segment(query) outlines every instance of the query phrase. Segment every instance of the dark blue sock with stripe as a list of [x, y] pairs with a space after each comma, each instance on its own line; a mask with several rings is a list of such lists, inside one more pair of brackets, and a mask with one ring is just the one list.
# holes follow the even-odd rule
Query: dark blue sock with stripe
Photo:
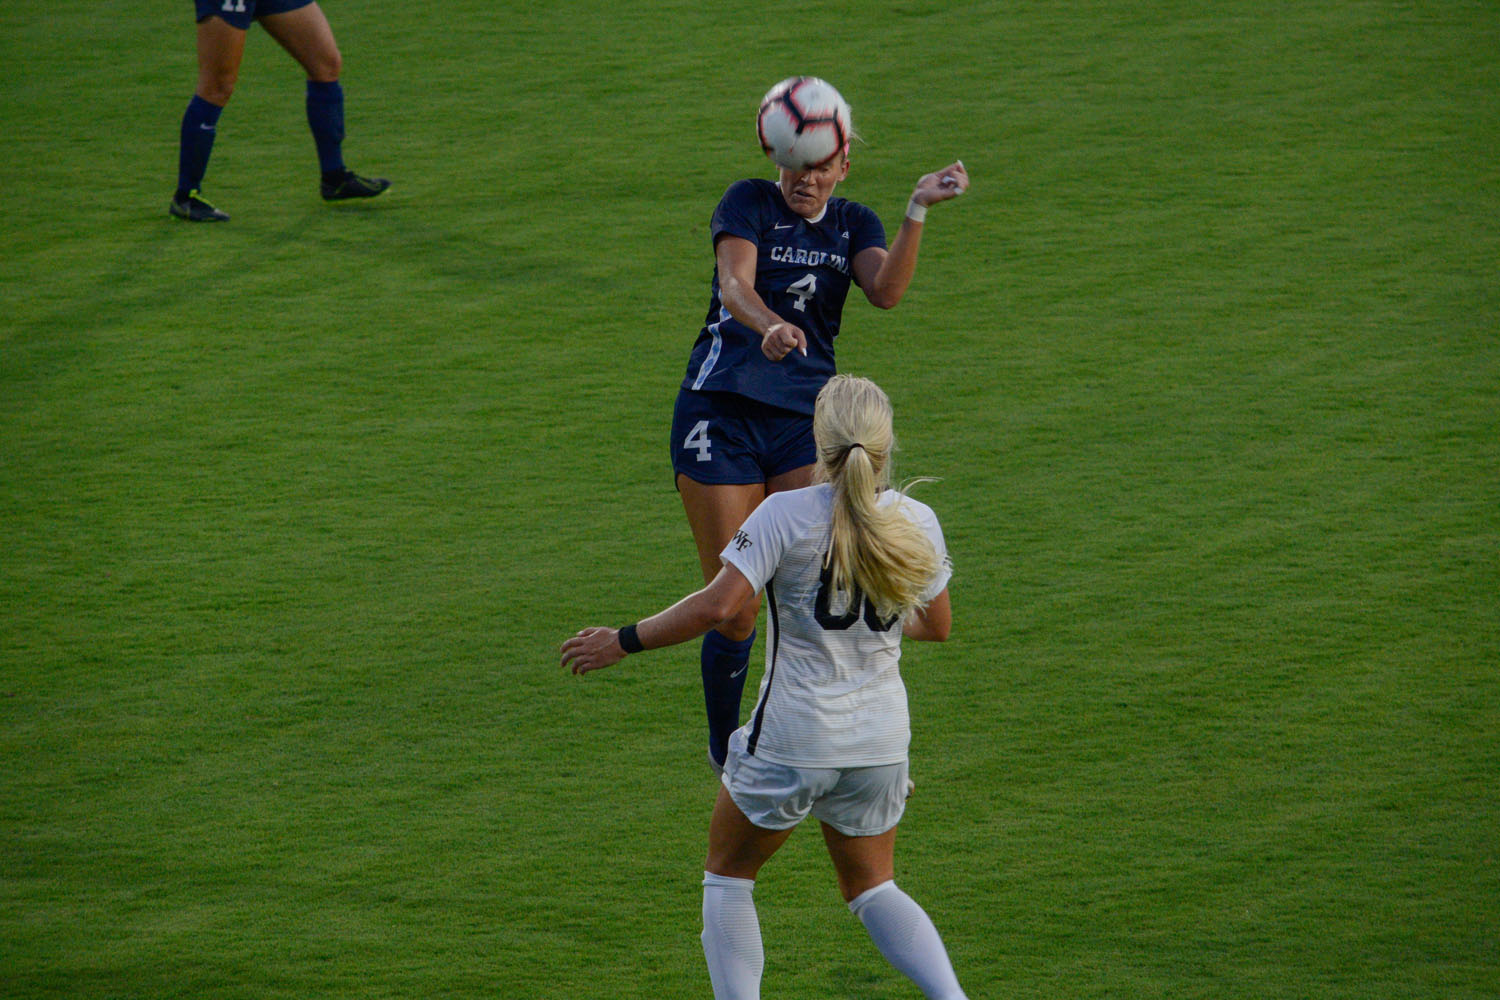
[[710, 755], [721, 767], [726, 758], [728, 738], [740, 724], [740, 706], [748, 670], [748, 659], [756, 637], [754, 630], [744, 641], [734, 641], [713, 630], [703, 637], [700, 660], [709, 732]]
[[195, 94], [187, 107], [181, 123], [179, 158], [178, 197], [184, 197], [190, 192], [200, 188], [204, 177], [216, 134], [217, 122], [223, 109]]
[[342, 88], [337, 81], [323, 82], [308, 80], [306, 86], [306, 103], [307, 119], [315, 141], [321, 170], [323, 174], [341, 173], [345, 167], [341, 151], [342, 142], [344, 138], [344, 101]]

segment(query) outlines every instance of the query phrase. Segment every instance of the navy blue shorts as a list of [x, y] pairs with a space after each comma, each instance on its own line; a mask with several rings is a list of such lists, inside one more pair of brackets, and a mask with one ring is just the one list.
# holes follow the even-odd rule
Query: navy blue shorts
[[772, 477], [816, 462], [811, 417], [732, 393], [695, 391], [680, 389], [674, 409], [671, 436], [672, 464], [674, 471], [700, 483], [713, 485], [765, 483]]
[[200, 22], [212, 16], [217, 16], [236, 28], [248, 30], [253, 20], [260, 17], [288, 12], [308, 5], [315, 0], [196, 0], [196, 20]]

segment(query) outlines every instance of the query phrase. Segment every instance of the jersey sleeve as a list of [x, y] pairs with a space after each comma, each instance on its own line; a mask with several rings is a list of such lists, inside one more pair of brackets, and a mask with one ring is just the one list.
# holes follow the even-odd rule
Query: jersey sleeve
[[780, 503], [773, 502], [774, 495], [765, 500], [754, 510], [721, 553], [721, 561], [740, 570], [758, 594], [773, 576], [792, 537], [790, 522], [784, 514]]
[[860, 252], [871, 247], [885, 249], [887, 245], [885, 230], [877, 214], [865, 205], [854, 203], [851, 207], [850, 246], [849, 251], [851, 260]]
[[750, 179], [734, 182], [727, 190], [714, 211], [711, 221], [711, 239], [715, 244], [721, 235], [737, 236], [759, 245], [762, 228], [763, 200], [756, 185]]
[[946, 548], [944, 535], [935, 513], [931, 508], [920, 502], [907, 498], [903, 505], [903, 510], [923, 531], [933, 545], [939, 559], [940, 568], [932, 582], [922, 593], [920, 602], [924, 607], [944, 591], [952, 576], [952, 564]]

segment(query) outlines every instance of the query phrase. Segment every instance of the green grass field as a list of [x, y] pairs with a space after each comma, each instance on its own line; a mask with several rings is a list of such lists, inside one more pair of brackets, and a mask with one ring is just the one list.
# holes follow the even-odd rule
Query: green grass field
[[[850, 299], [840, 366], [880, 381], [896, 403], [904, 474], [941, 476], [918, 493], [941, 513], [957, 568], [953, 641], [907, 649], [917, 786], [898, 851], [899, 879], [936, 919], [971, 998], [1494, 998], [1500, 982], [1500, 4], [1486, 2], [898, 3], [544, 5], [324, 3], [344, 51], [351, 165], [396, 181], [388, 196], [365, 205], [323, 205], [295, 65], [256, 28], [205, 186], [233, 223], [193, 227], [168, 219], [178, 125], [195, 76], [189, 6], [126, 0], [81, 12], [20, 0], [0, 6], [0, 958], [0, 995], [9, 998], [684, 998], [710, 995], [699, 943], [699, 882], [713, 779], [704, 763], [695, 647], [664, 651], [580, 681], [556, 669], [556, 645], [575, 628], [642, 617], [696, 585], [697, 563], [665, 460], [671, 401], [708, 298], [708, 213], [731, 180], [768, 172], [753, 138], [754, 103], [777, 78], [815, 72], [844, 90], [865, 139], [841, 193], [873, 206], [893, 229], [917, 176], [962, 156], [974, 189], [931, 213], [914, 288], [891, 314]], [[915, 998], [839, 901], [818, 835], [802, 830], [756, 889], [767, 950], [765, 996], [795, 1000]]]

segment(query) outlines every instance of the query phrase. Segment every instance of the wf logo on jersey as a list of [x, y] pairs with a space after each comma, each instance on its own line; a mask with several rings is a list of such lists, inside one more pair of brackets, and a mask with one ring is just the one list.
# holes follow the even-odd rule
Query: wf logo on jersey
[[736, 548], [737, 551], [742, 551], [754, 544], [749, 537], [743, 530], [738, 530], [734, 536], [731, 542]]

